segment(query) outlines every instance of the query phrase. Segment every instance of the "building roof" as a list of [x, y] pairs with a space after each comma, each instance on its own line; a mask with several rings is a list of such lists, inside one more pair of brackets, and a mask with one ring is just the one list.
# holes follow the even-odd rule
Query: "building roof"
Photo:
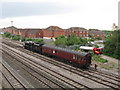
[[29, 29], [28, 34], [34, 34], [40, 30], [42, 29]]
[[11, 27], [7, 27], [6, 29], [14, 30], [18, 30], [19, 29], [13, 26], [9, 26]]
[[86, 31], [88, 30], [82, 27], [72, 27], [66, 30], [70, 30], [79, 31]]
[[21, 33], [25, 33], [27, 30], [25, 29], [19, 29]]
[[104, 35], [104, 32], [101, 31], [97, 29], [98, 30], [93, 30], [89, 31], [90, 34], [99, 35]]
[[63, 29], [57, 26], [51, 26], [45, 29], [49, 30], [63, 30]]

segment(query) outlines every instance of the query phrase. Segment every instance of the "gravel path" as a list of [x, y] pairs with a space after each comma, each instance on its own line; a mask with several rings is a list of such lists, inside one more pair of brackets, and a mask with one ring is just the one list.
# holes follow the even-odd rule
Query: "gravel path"
[[117, 63], [118, 65], [119, 60], [105, 55], [101, 55], [101, 58], [105, 59], [111, 62]]

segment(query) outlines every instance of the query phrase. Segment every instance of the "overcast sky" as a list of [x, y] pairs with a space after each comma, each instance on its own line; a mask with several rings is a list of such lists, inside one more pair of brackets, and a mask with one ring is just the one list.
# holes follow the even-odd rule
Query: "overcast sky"
[[7, 27], [11, 25], [11, 21], [13, 21], [13, 25], [19, 28], [46, 28], [52, 25], [54, 26], [58, 26], [64, 29], [71, 27], [83, 27], [87, 29], [94, 28], [102, 30], [106, 30], [104, 29], [110, 30], [113, 23], [119, 24], [118, 23], [118, 4], [119, 0], [2, 0], [2, 2], [0, 5], [0, 11], [2, 10], [0, 18], [1, 23], [0, 28]]

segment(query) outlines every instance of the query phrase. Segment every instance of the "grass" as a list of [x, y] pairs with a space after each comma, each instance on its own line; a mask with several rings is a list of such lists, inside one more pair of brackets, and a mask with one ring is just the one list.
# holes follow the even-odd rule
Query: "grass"
[[55, 43], [53, 42], [45, 42], [46, 45], [55, 46]]
[[108, 60], [104, 59], [99, 56], [95, 55], [93, 55], [92, 58], [92, 62], [93, 64], [97, 64], [100, 68], [105, 68], [103, 69], [109, 70], [118, 71], [118, 65], [116, 63], [112, 62], [108, 62]]
[[102, 64], [101, 63], [100, 67], [108, 70], [117, 69], [118, 69], [118, 65], [117, 64], [113, 62], [108, 62], [110, 63]]
[[105, 59], [104, 59], [97, 55], [93, 55], [92, 60], [98, 62], [103, 63], [107, 63], [109, 61]]

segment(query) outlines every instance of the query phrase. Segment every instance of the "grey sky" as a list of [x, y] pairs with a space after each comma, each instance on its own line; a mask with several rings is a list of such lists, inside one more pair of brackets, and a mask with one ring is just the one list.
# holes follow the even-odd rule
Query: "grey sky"
[[[14, 26], [22, 28], [34, 28], [32, 27], [39, 28], [45, 28], [51, 25], [59, 26], [59, 27], [63, 28], [76, 27], [74, 26], [80, 27], [91, 28], [95, 28], [104, 30], [111, 29], [112, 24], [114, 23], [118, 24], [118, 1], [120, 0], [2, 0], [2, 18], [0, 18], [0, 20], [2, 23], [1, 27], [6, 27], [10, 25], [11, 24], [10, 20], [14, 21]], [[37, 22], [38, 23], [33, 23], [33, 22]]]
[[67, 13], [73, 11], [74, 8], [72, 6], [64, 5], [60, 4], [56, 2], [46, 2], [36, 3], [32, 2], [34, 3], [22, 2], [6, 2], [2, 3], [2, 18], [13, 17], [27, 16], [40, 15], [50, 15], [54, 14]]

